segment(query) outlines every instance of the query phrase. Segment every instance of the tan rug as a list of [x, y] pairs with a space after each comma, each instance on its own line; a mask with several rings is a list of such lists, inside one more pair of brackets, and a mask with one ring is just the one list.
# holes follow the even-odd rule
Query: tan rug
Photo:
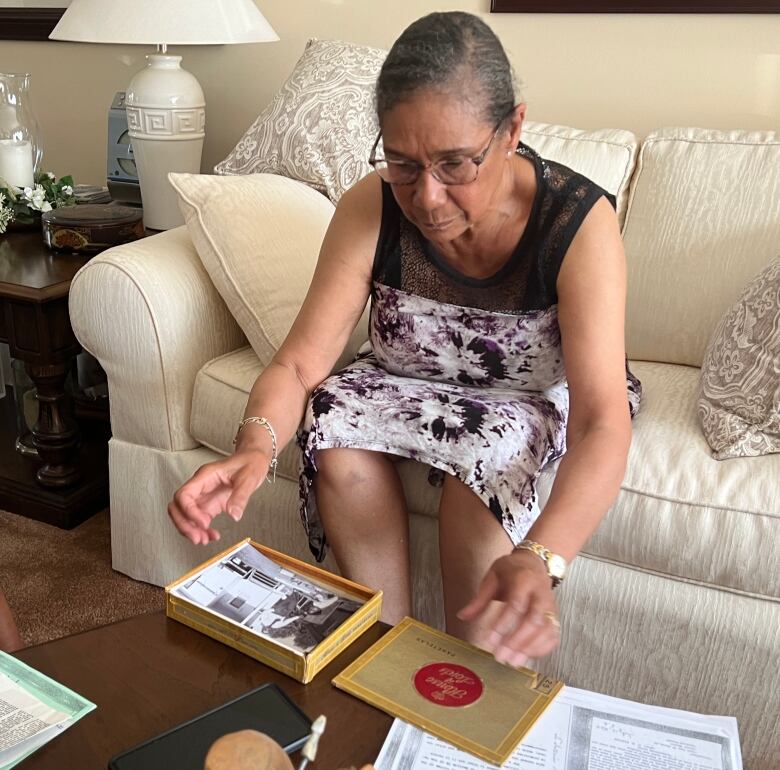
[[94, 516], [73, 530], [67, 531], [0, 510], [0, 584], [15, 615], [20, 633], [26, 644], [35, 644], [164, 607], [164, 589], [131, 579], [111, 569], [109, 515], [108, 509]]

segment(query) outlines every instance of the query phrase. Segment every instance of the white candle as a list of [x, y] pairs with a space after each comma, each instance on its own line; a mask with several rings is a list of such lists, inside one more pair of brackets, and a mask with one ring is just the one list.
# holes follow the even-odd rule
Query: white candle
[[30, 141], [0, 140], [0, 178], [11, 184], [22, 188], [33, 185], [33, 170], [32, 147]]

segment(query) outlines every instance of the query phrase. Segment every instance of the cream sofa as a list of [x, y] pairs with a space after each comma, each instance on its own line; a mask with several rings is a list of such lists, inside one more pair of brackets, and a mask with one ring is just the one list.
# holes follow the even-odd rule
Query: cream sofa
[[[696, 416], [697, 387], [703, 352], [714, 326], [748, 281], [780, 251], [780, 140], [768, 132], [665, 129], [640, 142], [626, 130], [582, 131], [530, 123], [523, 138], [546, 156], [570, 164], [617, 194], [629, 267], [627, 346], [632, 368], [644, 385], [644, 402], [635, 423], [628, 468], [617, 502], [572, 568], [560, 592], [564, 622], [561, 649], [541, 665], [570, 684], [642, 701], [738, 717], [747, 768], [780, 767], [780, 455], [713, 461]], [[298, 557], [310, 559], [298, 515], [298, 450], [289, 446], [282, 455], [277, 483], [260, 488], [240, 523], [221, 520], [222, 542], [196, 549], [173, 530], [165, 508], [176, 488], [202, 464], [227, 453], [250, 388], [263, 366], [206, 273], [185, 226], [98, 255], [76, 276], [71, 289], [71, 318], [79, 340], [102, 363], [109, 380], [113, 437], [110, 444], [112, 554], [115, 570], [161, 586], [221, 548], [248, 535]], [[426, 483], [426, 469], [405, 461], [402, 473], [411, 509], [416, 615], [433, 624], [442, 623], [437, 547], [437, 491]], [[273, 207], [284, 206], [284, 196], [274, 187], [257, 219], [273, 229]], [[281, 338], [292, 321], [292, 312], [262, 319]], [[553, 467], [542, 474], [541, 489], [545, 497], [555, 476]], [[258, 239], [258, 259], [275, 260], [263, 247], [275, 239]], [[305, 286], [273, 287], [300, 296]], [[317, 255], [305, 253], [307, 276]]]

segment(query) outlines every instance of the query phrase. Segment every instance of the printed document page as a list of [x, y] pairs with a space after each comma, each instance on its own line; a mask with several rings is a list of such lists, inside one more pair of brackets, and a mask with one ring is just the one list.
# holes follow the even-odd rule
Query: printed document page
[[0, 652], [0, 770], [9, 770], [31, 753], [93, 709], [95, 705], [7, 654]]
[[[502, 768], [509, 770], [623, 770], [630, 767], [639, 770], [743, 770], [736, 718], [731, 717], [709, 716], [642, 704], [567, 687], [548, 708]], [[376, 763], [376, 770], [491, 770], [496, 767], [396, 718]]]

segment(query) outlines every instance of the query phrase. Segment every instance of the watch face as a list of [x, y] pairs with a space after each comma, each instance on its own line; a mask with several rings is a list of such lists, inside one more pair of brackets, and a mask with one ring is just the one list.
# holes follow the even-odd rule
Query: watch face
[[547, 562], [549, 573], [552, 577], [563, 578], [566, 570], [567, 564], [564, 558], [555, 554], [553, 554], [549, 557]]

